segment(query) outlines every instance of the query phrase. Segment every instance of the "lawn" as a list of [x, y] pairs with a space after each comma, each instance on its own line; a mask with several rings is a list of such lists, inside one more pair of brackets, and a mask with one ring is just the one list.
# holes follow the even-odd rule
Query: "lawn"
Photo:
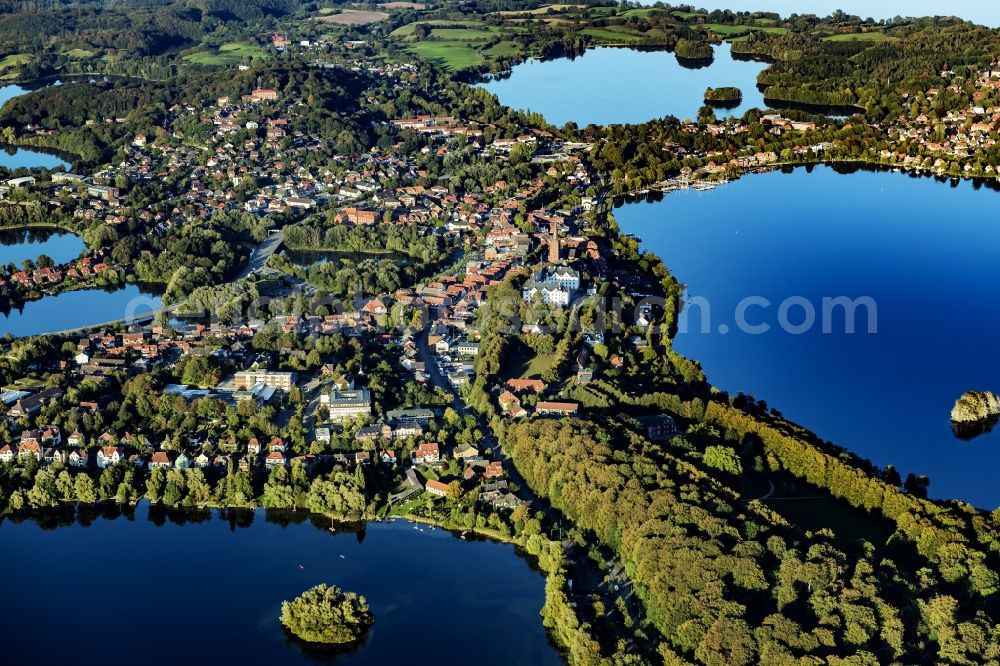
[[33, 60], [33, 56], [29, 54], [11, 54], [0, 60], [0, 69], [6, 69], [19, 66], [30, 62]]
[[[867, 541], [880, 550], [894, 531], [889, 523], [830, 495], [828, 491], [811, 486], [788, 474], [773, 474], [768, 476], [776, 488], [771, 498], [762, 501], [770, 508], [780, 514], [789, 522], [804, 530], [815, 531], [826, 528], [832, 531], [841, 547], [854, 547], [861, 541]], [[747, 497], [763, 496], [769, 488], [766, 479], [759, 475], [751, 474], [744, 479], [744, 492]]]
[[65, 56], [66, 55], [73, 58], [81, 59], [85, 59], [94, 57], [95, 52], [79, 48], [75, 48], [65, 52]]
[[704, 17], [708, 15], [701, 12], [694, 12], [674, 11], [673, 15], [683, 20], [688, 21], [694, 18]]
[[506, 378], [540, 378], [552, 365], [555, 359], [555, 353], [536, 355], [532, 349], [518, 340], [511, 345], [504, 359], [504, 374]]
[[636, 33], [619, 31], [606, 28], [587, 28], [580, 31], [580, 34], [586, 35], [605, 43], [617, 44], [626, 43], [635, 43], [643, 41], [644, 37]]
[[482, 30], [470, 28], [434, 28], [430, 34], [434, 38], [449, 41], [487, 41], [493, 37], [490, 30]]
[[492, 46], [484, 52], [487, 56], [492, 58], [505, 57], [513, 57], [520, 54], [520, 46], [518, 43], [509, 41], [503, 41]]
[[862, 541], [867, 541], [878, 549], [882, 549], [893, 530], [871, 515], [832, 497], [825, 497], [814, 499], [789, 499], [765, 500], [767, 506], [781, 515], [787, 520], [805, 530], [812, 531], [828, 528], [836, 535], [838, 543], [845, 547], [855, 545]]
[[862, 33], [852, 33], [831, 35], [823, 38], [823, 41], [841, 42], [844, 41], [870, 41], [874, 42], [894, 40], [899, 39], [880, 32], [866, 32]]
[[214, 50], [202, 51], [184, 56], [184, 60], [195, 64], [206, 65], [232, 65], [242, 63], [249, 59], [253, 60], [263, 58], [265, 54], [261, 48], [253, 44], [237, 42], [223, 44]]

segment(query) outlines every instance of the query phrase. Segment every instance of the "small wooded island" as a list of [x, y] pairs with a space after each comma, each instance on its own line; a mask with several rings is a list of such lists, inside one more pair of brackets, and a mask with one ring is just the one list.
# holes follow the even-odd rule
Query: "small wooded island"
[[708, 62], [712, 60], [714, 56], [714, 51], [711, 44], [704, 41], [682, 38], [677, 41], [675, 49], [675, 55], [680, 61], [701, 62]]
[[334, 646], [346, 646], [357, 642], [363, 637], [374, 622], [374, 615], [370, 612], [366, 598], [353, 592], [345, 592], [335, 586], [320, 584], [306, 591], [294, 600], [282, 602], [280, 621], [289, 632], [301, 640], [311, 643]]
[[714, 105], [720, 105], [739, 104], [742, 100], [742, 92], [738, 87], [728, 86], [716, 88], [708, 87], [705, 92], [704, 100], [707, 104]]
[[953, 407], [951, 414], [951, 422], [969, 424], [988, 420], [1000, 416], [1000, 398], [988, 391], [969, 391], [962, 394]]
[[990, 431], [1000, 419], [1000, 398], [988, 391], [969, 391], [962, 394], [953, 407], [951, 413], [952, 430], [960, 439], [971, 439]]

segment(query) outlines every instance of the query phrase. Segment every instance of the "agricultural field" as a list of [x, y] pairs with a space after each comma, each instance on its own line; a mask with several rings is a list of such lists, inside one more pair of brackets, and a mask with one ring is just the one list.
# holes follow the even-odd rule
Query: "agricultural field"
[[337, 25], [365, 25], [379, 22], [389, 18], [389, 14], [384, 12], [377, 11], [357, 10], [346, 9], [334, 14], [327, 14], [315, 17], [315, 20], [325, 23]]
[[753, 27], [749, 26], [706, 23], [703, 27], [725, 38], [742, 36], [748, 34], [751, 30], [764, 33], [781, 35], [787, 33], [788, 29], [780, 27]]
[[673, 15], [685, 21], [688, 21], [694, 18], [703, 18], [707, 16], [707, 14], [699, 12], [694, 12], [674, 11]]
[[482, 65], [485, 61], [483, 55], [467, 42], [455, 42], [426, 41], [422, 42], [416, 42], [407, 46], [407, 50], [419, 57], [432, 62], [452, 71], [456, 71], [464, 68]]
[[389, 10], [400, 9], [406, 9], [421, 10], [426, 9], [430, 6], [426, 3], [420, 2], [395, 1], [389, 2], [378, 5], [380, 8]]
[[628, 18], [634, 17], [645, 18], [660, 13], [666, 13], [666, 10], [658, 8], [634, 8], [618, 14], [619, 17]]
[[212, 66], [233, 65], [265, 57], [265, 52], [259, 47], [252, 44], [240, 42], [224, 43], [215, 49], [188, 54], [183, 59], [188, 62], [195, 64]]
[[569, 4], [551, 4], [528, 10], [511, 10], [496, 12], [504, 16], [541, 15], [552, 13], [558, 13], [577, 10], [583, 10], [587, 9], [587, 5]]
[[496, 28], [488, 27], [482, 20], [476, 19], [458, 19], [454, 20], [446, 19], [432, 19], [434, 20], [417, 21], [405, 25], [393, 31], [390, 36], [396, 38], [403, 38], [412, 36], [415, 30], [418, 25], [425, 25], [431, 29], [433, 35], [436, 30], [441, 29], [461, 27], [467, 28], [470, 30], [480, 31], [487, 35], [490, 30], [496, 30]]
[[638, 43], [644, 41], [646, 37], [644, 35], [621, 28], [617, 26], [613, 26], [606, 28], [587, 28], [580, 31], [580, 34], [588, 36], [600, 42], [608, 44], [619, 44]]
[[[480, 19], [452, 19], [440, 18], [415, 22], [402, 26], [391, 33], [392, 37], [408, 42], [406, 49], [418, 57], [431, 61], [452, 71], [479, 66], [492, 59], [504, 57], [514, 57], [521, 54], [521, 48], [516, 42], [503, 38], [524, 29], [510, 26], [502, 27], [488, 25]], [[422, 39], [416, 39], [415, 32], [418, 25], [430, 29], [429, 35]], [[487, 47], [488, 42], [498, 42]]]
[[484, 51], [484, 54], [492, 58], [506, 57], [510, 58], [520, 55], [520, 47], [516, 42], [508, 41], [502, 41], [490, 47]]
[[874, 42], [881, 41], [889, 41], [899, 39], [881, 32], [863, 32], [861, 33], [851, 33], [830, 35], [822, 38], [825, 41], [841, 42], [844, 41], [870, 41]]

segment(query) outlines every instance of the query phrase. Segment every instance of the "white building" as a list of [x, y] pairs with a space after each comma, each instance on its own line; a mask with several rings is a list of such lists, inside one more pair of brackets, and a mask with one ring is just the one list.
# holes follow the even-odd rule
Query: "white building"
[[574, 295], [580, 289], [580, 273], [573, 269], [563, 266], [554, 266], [541, 271], [525, 284], [522, 293], [523, 300], [530, 301], [539, 293], [543, 303], [560, 307], [568, 306]]
[[259, 384], [268, 387], [273, 387], [289, 393], [297, 378], [296, 373], [290, 372], [276, 372], [265, 370], [246, 370], [235, 373], [234, 383], [236, 390], [248, 390]]
[[331, 422], [339, 422], [354, 416], [370, 416], [372, 412], [370, 391], [366, 388], [352, 390], [344, 390], [334, 389], [328, 396], [324, 396], [320, 401], [328, 405]]

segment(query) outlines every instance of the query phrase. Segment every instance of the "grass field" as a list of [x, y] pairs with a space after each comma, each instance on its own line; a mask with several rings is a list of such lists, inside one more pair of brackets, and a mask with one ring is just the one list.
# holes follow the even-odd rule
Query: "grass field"
[[390, 10], [397, 9], [405, 9], [422, 10], [428, 8], [428, 4], [420, 2], [397, 1], [393, 1], [380, 4], [379, 7]]
[[504, 360], [504, 378], [540, 378], [542, 374], [551, 367], [555, 359], [555, 353], [536, 355], [532, 349], [518, 341], [511, 346]]
[[249, 59], [259, 59], [264, 57], [264, 51], [256, 45], [246, 43], [234, 42], [220, 45], [217, 49], [189, 54], [184, 56], [184, 60], [195, 64], [206, 65], [232, 65], [241, 63]]
[[436, 28], [431, 31], [432, 37], [448, 41], [486, 41], [494, 37], [490, 30], [483, 30], [472, 28]]
[[484, 57], [470, 42], [464, 41], [447, 42], [435, 41], [433, 42], [418, 42], [407, 45], [407, 50], [420, 58], [431, 61], [449, 70], [453, 71], [468, 67], [481, 65], [484, 61]]
[[621, 13], [617, 15], [625, 18], [634, 17], [644, 18], [659, 13], [665, 13], [667, 10], [656, 8], [634, 8]]
[[33, 56], [29, 54], [11, 54], [0, 60], [0, 69], [6, 69], [19, 66], [30, 62], [33, 60]]
[[94, 57], [95, 52], [77, 48], [75, 48], [65, 52], [65, 56], [66, 55], [73, 58], [84, 59]]
[[485, 50], [484, 53], [489, 57], [495, 58], [500, 57], [514, 57], [520, 53], [520, 47], [517, 43], [509, 41], [504, 41], [496, 44]]
[[[393, 38], [410, 41], [405, 48], [412, 54], [423, 59], [431, 61], [451, 71], [478, 66], [492, 58], [517, 56], [520, 52], [520, 46], [512, 41], [501, 41], [487, 49], [481, 50], [485, 43], [507, 35], [521, 31], [524, 28], [491, 26], [478, 19], [438, 20], [419, 21], [402, 26], [391, 33]], [[430, 28], [430, 39], [413, 42], [416, 25], [423, 25]]]
[[580, 34], [586, 35], [602, 42], [610, 44], [637, 43], [643, 41], [644, 37], [636, 33], [610, 29], [611, 28], [587, 28], [580, 31]]
[[832, 41], [836, 42], [847, 41], [870, 41], [874, 42], [881, 41], [889, 41], [899, 39], [880, 32], [867, 32], [863, 33], [852, 33], [831, 35], [823, 38], [823, 41]]
[[749, 32], [749, 28], [745, 26], [738, 26], [722, 24], [713, 24], [704, 24], [704, 27], [722, 36], [735, 36], [744, 34]]
[[412, 36], [417, 25], [425, 25], [431, 28], [432, 32], [437, 29], [446, 29], [460, 27], [472, 30], [480, 30], [485, 33], [490, 29], [482, 20], [475, 19], [443, 20], [439, 19], [435, 20], [417, 21], [402, 26], [390, 33], [390, 37], [401, 38]]
[[529, 10], [509, 10], [497, 12], [498, 14], [506, 16], [530, 15], [541, 15], [551, 13], [557, 13], [580, 9], [585, 9], [587, 5], [565, 4], [550, 4]]
[[705, 17], [707, 14], [699, 12], [694, 12], [674, 11], [673, 15], [683, 20], [687, 21], [693, 18]]
[[[834, 532], [839, 544], [844, 547], [856, 547], [860, 541], [867, 541], [880, 550], [893, 532], [893, 528], [881, 519], [831, 496], [827, 491], [813, 487], [789, 475], [783, 474], [772, 474], [767, 477], [774, 483], [773, 497], [762, 501], [770, 508], [780, 514], [791, 523], [806, 531], [816, 531], [826, 528]], [[761, 475], [751, 474], [744, 481], [744, 492], [747, 497], [763, 496], [770, 487]]]
[[708, 23], [703, 26], [721, 36], [726, 37], [730, 37], [741, 36], [750, 32], [751, 29], [770, 34], [786, 34], [789, 29], [778, 27], [756, 27]]

